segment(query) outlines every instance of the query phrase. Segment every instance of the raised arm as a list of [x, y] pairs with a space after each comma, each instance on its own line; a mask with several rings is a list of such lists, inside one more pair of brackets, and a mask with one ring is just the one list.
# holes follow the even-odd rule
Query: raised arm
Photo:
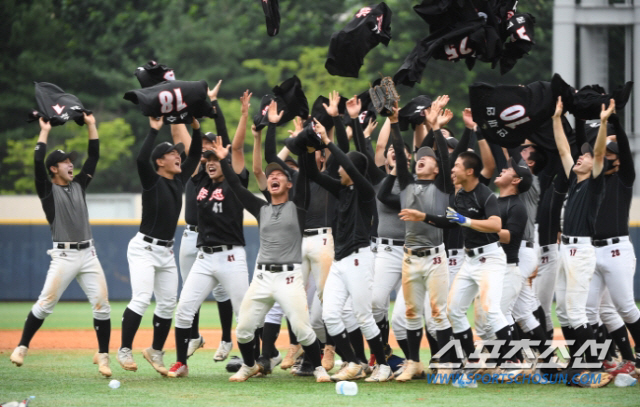
[[245, 167], [244, 149], [247, 121], [252, 93], [246, 90], [240, 99], [242, 104], [241, 111], [241, 116], [239, 122], [232, 144], [232, 166], [236, 174], [241, 174]]
[[41, 116], [39, 122], [41, 130], [40, 131], [37, 144], [34, 151], [35, 183], [37, 193], [40, 199], [43, 199], [49, 195], [51, 191], [51, 182], [48, 177], [48, 170], [45, 166], [46, 147], [48, 136], [52, 126], [49, 122], [45, 122]]
[[80, 173], [75, 179], [85, 188], [91, 180], [95, 172], [100, 155], [98, 130], [97, 132], [96, 120], [93, 114], [89, 115], [83, 112], [85, 122], [88, 128], [89, 141], [88, 142], [88, 156], [83, 165]]
[[553, 129], [554, 137], [558, 150], [566, 177], [569, 178], [574, 162], [568, 141], [566, 137], [562, 123], [563, 105], [561, 97], [558, 97], [555, 111], [553, 117]]
[[403, 190], [407, 187], [412, 180], [412, 176], [408, 168], [408, 159], [404, 152], [404, 145], [400, 133], [400, 128], [397, 119], [397, 110], [394, 110], [394, 114], [390, 116], [391, 128], [391, 138], [394, 149], [396, 160], [397, 175], [399, 183], [400, 189]]
[[255, 124], [251, 128], [254, 139], [253, 154], [253, 160], [252, 167], [253, 173], [257, 181], [260, 190], [264, 192], [267, 188], [267, 180], [265, 174], [262, 169], [261, 137], [261, 131], [256, 130]]
[[605, 153], [606, 153], [607, 127], [609, 118], [615, 110], [615, 103], [614, 99], [610, 99], [608, 108], [607, 109], [603, 103], [601, 114], [600, 113], [601, 122], [600, 126], [594, 147], [594, 159], [592, 173], [593, 178], [597, 178], [603, 170]]
[[413, 209], [406, 208], [402, 209], [398, 215], [402, 221], [407, 221], [424, 222], [433, 226], [443, 229], [450, 229], [460, 226], [456, 223], [450, 222], [444, 214], [439, 215], [429, 214]]
[[[358, 117], [361, 106], [361, 101], [355, 96], [346, 102], [347, 111], [352, 120], [354, 132], [354, 138], [357, 151], [363, 153], [367, 158], [367, 172], [372, 183], [375, 185], [382, 181], [386, 175], [386, 173], [378, 168], [375, 163], [375, 157], [371, 150], [367, 148], [368, 143], [365, 139], [364, 132]], [[334, 116], [334, 122], [336, 119]]]
[[483, 138], [478, 140], [478, 147], [479, 149], [483, 167], [480, 174], [485, 178], [489, 180], [493, 177], [496, 167], [496, 162], [490, 147], [487, 141]]
[[[308, 157], [304, 160], [304, 164], [306, 168], [306, 175], [310, 180], [315, 182], [325, 189], [331, 193], [337, 198], [342, 187], [340, 180], [332, 177], [325, 174], [320, 173], [317, 167], [315, 160], [314, 153], [306, 153]], [[334, 156], [331, 160], [335, 160]]]
[[149, 189], [158, 181], [159, 176], [151, 162], [151, 154], [155, 144], [155, 140], [162, 125], [162, 116], [158, 119], [149, 116], [150, 125], [150, 129], [144, 141], [138, 154], [136, 162], [139, 175], [143, 189]]
[[401, 210], [401, 202], [399, 194], [394, 194], [392, 191], [393, 186], [397, 178], [394, 173], [395, 167], [394, 170], [383, 180], [377, 195], [378, 200], [387, 206], [395, 210]]
[[178, 175], [185, 184], [199, 166], [202, 152], [202, 137], [200, 125], [197, 119], [193, 118], [192, 124], [193, 132], [191, 145], [185, 161], [181, 164], [182, 172]]
[[391, 123], [387, 117], [378, 135], [375, 152], [375, 162], [376, 166], [380, 167], [384, 166], [385, 162], [384, 152], [385, 152], [387, 144], [390, 138], [391, 127]]
[[439, 173], [436, 179], [438, 183], [437, 184], [440, 190], [448, 194], [454, 193], [455, 190], [451, 179], [450, 172], [451, 164], [450, 166], [448, 147], [445, 139], [440, 129], [445, 126], [450, 121], [453, 116], [452, 110], [447, 109], [440, 113], [432, 127], [437, 148], [436, 152], [439, 157]]
[[615, 129], [616, 139], [619, 151], [618, 158], [620, 163], [618, 172], [620, 179], [625, 186], [632, 187], [636, 176], [633, 159], [628, 138], [621, 124], [618, 115], [614, 114], [610, 116], [609, 120], [613, 125]]
[[173, 144], [183, 143], [187, 155], [190, 150], [191, 142], [191, 136], [188, 131], [186, 125], [181, 123], [182, 124], [172, 124], [170, 128], [171, 128], [171, 133]]
[[419, 148], [423, 145], [424, 141], [424, 140], [429, 132], [424, 124], [420, 124], [415, 127], [413, 134], [413, 149], [415, 150]]
[[216, 116], [214, 119], [216, 126], [217, 135], [222, 138], [223, 142], [225, 146], [231, 144], [229, 137], [223, 112], [218, 102], [217, 97], [219, 90], [221, 86], [222, 80], [219, 80], [214, 89], [208, 89], [208, 95], [216, 112]]

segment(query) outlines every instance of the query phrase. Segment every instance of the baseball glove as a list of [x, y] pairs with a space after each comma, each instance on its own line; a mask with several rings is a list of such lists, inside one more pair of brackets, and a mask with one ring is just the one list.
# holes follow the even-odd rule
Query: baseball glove
[[380, 115], [387, 117], [393, 113], [393, 107], [395, 103], [401, 99], [396, 89], [393, 81], [391, 77], [383, 77], [380, 84], [369, 89], [370, 96], [375, 109]]

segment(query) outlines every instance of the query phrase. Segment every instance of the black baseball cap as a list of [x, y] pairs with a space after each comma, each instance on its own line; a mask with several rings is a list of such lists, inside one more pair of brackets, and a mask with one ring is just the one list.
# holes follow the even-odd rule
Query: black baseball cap
[[151, 158], [155, 165], [156, 160], [160, 158], [166, 154], [174, 150], [181, 154], [185, 151], [184, 144], [180, 142], [175, 145], [169, 142], [164, 142], [157, 145], [152, 152]]
[[522, 180], [520, 182], [518, 185], [518, 193], [523, 193], [527, 192], [530, 188], [533, 182], [533, 176], [526, 163], [522, 159], [517, 162], [512, 156], [508, 163], [508, 168], [513, 168], [518, 177]]
[[589, 153], [592, 157], [594, 155], [594, 151], [592, 146], [587, 142], [585, 142], [581, 147], [581, 154], [585, 154]]
[[73, 151], [69, 153], [66, 153], [62, 150], [55, 150], [49, 154], [46, 160], [45, 164], [48, 171], [51, 166], [56, 166], [60, 162], [67, 160], [65, 159], [69, 159], [72, 161], [76, 160], [77, 156], [77, 152]]
[[619, 154], [618, 143], [614, 141], [608, 141], [606, 145], [606, 149], [610, 151], [615, 154]]
[[204, 134], [203, 137], [204, 138], [209, 141], [213, 143], [216, 139], [218, 136], [215, 134], [211, 132], [208, 132]]
[[288, 154], [284, 160], [285, 163], [289, 162], [293, 163], [297, 168], [298, 166], [298, 162], [291, 156], [289, 155]]
[[437, 159], [436, 155], [434, 151], [431, 147], [420, 147], [416, 153], [416, 161], [418, 161], [425, 156], [430, 157]]
[[272, 162], [267, 165], [265, 169], [265, 174], [267, 178], [268, 178], [270, 174], [274, 171], [280, 171], [285, 174], [289, 181], [291, 181], [291, 176], [288, 171], [287, 171], [279, 164], [275, 162]]
[[457, 146], [459, 142], [456, 138], [452, 137], [446, 139], [446, 143], [449, 148], [455, 149]]
[[424, 110], [430, 107], [433, 101], [426, 95], [421, 95], [414, 98], [406, 105], [400, 109], [398, 116], [399, 125], [401, 130], [404, 131], [408, 130], [410, 123], [414, 127], [424, 122], [425, 119]]
[[219, 159], [215, 153], [215, 152], [211, 150], [207, 150], [203, 152], [202, 156], [207, 160], [212, 157], [216, 160], [220, 160]]

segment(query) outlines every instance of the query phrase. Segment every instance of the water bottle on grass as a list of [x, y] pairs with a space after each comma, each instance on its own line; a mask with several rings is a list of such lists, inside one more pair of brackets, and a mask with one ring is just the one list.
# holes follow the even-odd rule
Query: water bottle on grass
[[353, 382], [345, 381], [340, 381], [336, 383], [336, 393], [340, 395], [354, 396], [357, 395], [358, 390], [357, 383]]

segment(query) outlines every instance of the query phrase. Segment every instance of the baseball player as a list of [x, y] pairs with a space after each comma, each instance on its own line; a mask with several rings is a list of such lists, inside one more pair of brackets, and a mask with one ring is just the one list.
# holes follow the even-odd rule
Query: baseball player
[[[561, 120], [564, 108], [560, 97], [558, 99], [553, 119], [554, 136], [564, 171], [570, 185], [567, 195], [560, 249], [559, 251], [561, 266], [556, 296], [559, 307], [558, 315], [561, 325], [570, 327], [573, 331], [574, 338], [576, 342], [576, 349], [580, 348], [586, 341], [594, 339], [594, 333], [589, 323], [586, 312], [586, 306], [590, 282], [595, 271], [596, 260], [594, 248], [591, 243], [591, 238], [594, 234], [595, 220], [603, 197], [604, 183], [603, 169], [606, 146], [606, 129], [608, 120], [615, 108], [615, 102], [611, 100], [607, 109], [603, 108], [601, 114], [601, 125], [593, 149], [587, 142], [581, 146], [581, 155], [575, 163], [570, 150], [569, 144], [565, 136]], [[586, 358], [589, 363], [596, 362], [588, 351]], [[603, 380], [610, 380], [610, 376], [602, 376]]]
[[479, 176], [482, 170], [481, 159], [474, 152], [463, 152], [458, 157], [452, 170], [453, 184], [460, 184], [462, 188], [458, 191], [453, 200], [453, 207], [447, 210], [447, 218], [452, 222], [459, 223], [463, 228], [465, 255], [462, 267], [456, 276], [451, 288], [448, 300], [447, 311], [453, 330], [455, 338], [460, 341], [463, 350], [468, 355], [474, 352], [473, 335], [468, 321], [466, 311], [479, 291], [481, 304], [487, 315], [487, 322], [497, 339], [506, 341], [502, 348], [500, 360], [508, 349], [508, 345], [511, 335], [506, 319], [500, 308], [503, 282], [506, 266], [506, 256], [500, 246], [498, 233], [503, 229], [497, 199], [485, 185], [480, 183]]
[[610, 335], [621, 351], [623, 362], [613, 370], [612, 374], [634, 372], [636, 357], [631, 350], [628, 339], [627, 327], [636, 345], [636, 353], [640, 353], [640, 313], [634, 301], [633, 278], [635, 271], [635, 255], [633, 246], [629, 240], [629, 213], [632, 195], [632, 189], [635, 178], [635, 171], [628, 138], [616, 114], [612, 114], [608, 120], [614, 125], [616, 141], [609, 141], [606, 146], [606, 158], [610, 165], [604, 174], [605, 196], [595, 221], [595, 232], [593, 236], [596, 258], [596, 268], [589, 289], [589, 296], [587, 302], [587, 314], [590, 325], [597, 323], [600, 305], [605, 296], [605, 286], [612, 295], [608, 296], [625, 323], [617, 319], [615, 326], [607, 325]]
[[[196, 186], [198, 211], [197, 215], [199, 233], [197, 246], [200, 252], [184, 284], [177, 307], [175, 330], [177, 354], [177, 361], [169, 370], [168, 377], [188, 377], [187, 357], [192, 322], [197, 311], [214, 286], [221, 285], [231, 298], [233, 309], [238, 310], [243, 297], [248, 288], [248, 276], [243, 229], [243, 211], [240, 203], [224, 178], [220, 166], [220, 162], [213, 151], [207, 150], [202, 154], [206, 160], [205, 171], [200, 172], [193, 177], [193, 182]], [[243, 146], [251, 92], [245, 91], [241, 99], [242, 103], [241, 117], [232, 147], [232, 166], [245, 188], [248, 186], [248, 172], [244, 166], [244, 156], [241, 149], [237, 145]]]
[[229, 380], [233, 382], [242, 382], [260, 372], [261, 368], [255, 361], [252, 341], [257, 327], [263, 323], [266, 314], [277, 300], [292, 324], [291, 326], [314, 367], [314, 373], [317, 382], [330, 382], [330, 377], [321, 365], [320, 348], [315, 334], [310, 326], [305, 293], [300, 270], [302, 234], [306, 215], [305, 207], [309, 199], [306, 187], [306, 177], [302, 168], [298, 176], [298, 184], [294, 201], [289, 201], [289, 191], [292, 187], [291, 179], [286, 171], [277, 163], [269, 164], [265, 171], [272, 202], [268, 203], [254, 195], [240, 184], [240, 180], [231, 167], [225, 160], [228, 151], [218, 139], [214, 145], [214, 152], [221, 161], [222, 170], [226, 180], [244, 207], [255, 216], [259, 224], [261, 245], [253, 279], [240, 307], [236, 336], [243, 360], [243, 366]]
[[[52, 313], [55, 306], [70, 283], [75, 278], [87, 296], [93, 308], [93, 323], [97, 336], [99, 349], [93, 359], [94, 364], [98, 364], [99, 372], [106, 377], [111, 377], [110, 361], [108, 352], [111, 331], [110, 310], [107, 285], [103, 270], [97, 256], [92, 237], [85, 198], [85, 192], [94, 175], [99, 157], [99, 140], [95, 117], [83, 113], [89, 136], [88, 149], [88, 157], [77, 176], [73, 175], [73, 162], [78, 154], [74, 152], [68, 153], [58, 150], [51, 152], [45, 162], [46, 146], [51, 125], [40, 118], [40, 132], [34, 155], [36, 189], [52, 233], [53, 247], [48, 253], [52, 258], [43, 288], [37, 302], [33, 306], [27, 317], [19, 344], [12, 353], [10, 357], [11, 362], [17, 366], [22, 366], [31, 340], [43, 323], [45, 318]], [[47, 172], [51, 177], [50, 181]]]
[[[179, 256], [179, 267], [181, 276], [184, 283], [199, 253], [197, 246], [198, 232], [196, 189], [191, 177], [185, 188], [185, 219], [186, 225], [181, 240]], [[231, 336], [231, 330], [233, 314], [232, 306], [229, 296], [221, 285], [217, 283], [212, 292], [217, 303], [222, 331], [222, 338], [214, 357], [214, 361], [222, 361], [226, 359], [232, 347]], [[217, 96], [222, 80], [213, 89], [208, 91], [208, 95], [217, 114], [215, 119], [217, 135], [209, 132], [202, 136], [202, 151], [211, 150], [213, 140], [218, 136], [222, 137], [225, 145], [231, 144], [229, 138], [223, 113], [217, 101]], [[199, 334], [199, 309], [194, 317], [187, 355], [191, 356], [196, 350], [204, 346], [206, 340]], [[185, 146], [185, 150], [189, 150], [191, 138], [184, 124], [171, 125], [174, 145], [181, 141]], [[205, 160], [201, 158], [202, 165], [199, 170], [203, 172]]]
[[[391, 369], [387, 364], [379, 328], [375, 323], [371, 308], [371, 295], [373, 275], [372, 253], [370, 249], [370, 231], [375, 202], [375, 192], [370, 182], [366, 179], [367, 159], [361, 152], [350, 152], [348, 156], [330, 141], [323, 127], [316, 120], [316, 130], [321, 133], [323, 141], [341, 166], [340, 181], [320, 173], [315, 165], [308, 165], [309, 178], [316, 182], [335, 196], [338, 200], [336, 227], [334, 235], [335, 255], [324, 289], [323, 317], [329, 334], [333, 339], [341, 353], [344, 361], [349, 363], [343, 370], [332, 376], [332, 380], [349, 380], [362, 375], [363, 369], [351, 347], [342, 317], [344, 307], [350, 297], [354, 313], [372, 352], [376, 357], [378, 364], [368, 381], [388, 381], [392, 375]], [[336, 132], [345, 132], [344, 124], [338, 115], [333, 116]]]
[[[427, 119], [436, 139], [438, 157], [430, 147], [421, 147], [416, 154], [416, 181], [411, 175], [406, 166], [406, 158], [401, 155], [397, 156], [397, 169], [401, 203], [400, 220], [408, 221], [406, 225], [402, 278], [403, 292], [406, 306], [407, 328], [407, 337], [409, 344], [409, 363], [402, 373], [395, 379], [402, 382], [410, 380], [424, 371], [420, 358], [419, 351], [422, 338], [422, 321], [424, 313], [425, 293], [428, 298], [438, 347], [443, 347], [454, 337], [446, 313], [446, 304], [449, 285], [449, 275], [442, 230], [434, 224], [451, 225], [444, 217], [434, 220], [428, 215], [444, 213], [447, 207], [449, 196], [453, 191], [453, 185], [447, 171], [450, 167], [446, 142], [440, 131], [441, 127], [449, 121], [453, 115], [450, 110], [440, 113], [449, 97], [445, 96], [437, 98], [427, 113]], [[401, 137], [396, 115], [392, 115], [390, 119], [392, 128], [392, 141], [396, 150], [401, 148]], [[391, 180], [387, 179], [380, 191], [380, 195], [388, 194]], [[449, 363], [449, 352], [440, 361], [444, 363]], [[439, 373], [447, 374], [452, 372], [442, 368]]]
[[158, 373], [166, 377], [168, 373], [163, 361], [163, 347], [170, 330], [173, 312], [175, 308], [178, 284], [178, 273], [173, 252], [174, 236], [182, 204], [182, 195], [185, 184], [197, 168], [201, 153], [201, 139], [200, 126], [197, 120], [193, 119], [193, 137], [187, 158], [183, 164], [179, 155], [184, 151], [184, 144], [174, 145], [168, 142], [160, 143], [154, 149], [153, 144], [162, 125], [162, 117], [158, 120], [150, 117], [150, 130], [137, 157], [137, 166], [143, 189], [142, 198], [142, 218], [139, 231], [130, 241], [127, 254], [129, 265], [132, 290], [132, 299], [123, 313], [121, 346], [116, 357], [124, 370], [137, 371], [137, 366], [132, 355], [132, 344], [144, 313], [154, 294], [156, 301], [153, 321], [154, 329], [152, 346], [143, 350], [143, 355]]

